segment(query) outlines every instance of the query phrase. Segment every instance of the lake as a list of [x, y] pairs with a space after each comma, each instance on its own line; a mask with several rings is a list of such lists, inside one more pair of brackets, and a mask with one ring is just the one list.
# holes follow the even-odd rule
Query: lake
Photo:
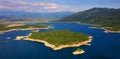
[[[76, 50], [79, 47], [71, 48], [65, 48], [61, 50], [55, 51], [48, 47], [44, 46], [44, 44], [42, 43], [28, 41], [20, 40], [19, 41], [15, 40], [16, 36], [20, 36], [27, 35], [31, 32], [31, 30], [27, 30], [15, 31], [7, 32], [3, 34], [0, 34], [0, 59], [120, 59], [120, 33], [106, 33], [102, 32], [104, 31], [103, 29], [99, 29], [89, 28], [90, 25], [81, 24], [71, 23], [47, 23], [45, 24], [53, 25], [54, 27], [54, 28], [47, 30], [39, 30], [43, 32], [45, 31], [54, 30], [70, 30], [74, 32], [80, 32], [93, 36], [93, 39], [91, 43], [91, 46], [80, 46], [80, 48], [82, 48], [85, 52], [84, 54], [80, 55], [73, 55], [72, 52]], [[7, 37], [10, 37], [10, 39], [7, 39]]]

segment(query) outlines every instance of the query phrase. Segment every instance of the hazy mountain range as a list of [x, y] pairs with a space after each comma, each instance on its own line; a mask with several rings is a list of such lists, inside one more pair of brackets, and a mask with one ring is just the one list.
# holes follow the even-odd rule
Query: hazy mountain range
[[35, 19], [46, 18], [59, 19], [65, 16], [67, 16], [73, 14], [73, 12], [58, 12], [44, 13], [30, 12], [14, 11], [6, 10], [0, 10], [0, 19], [14, 20], [27, 19]]

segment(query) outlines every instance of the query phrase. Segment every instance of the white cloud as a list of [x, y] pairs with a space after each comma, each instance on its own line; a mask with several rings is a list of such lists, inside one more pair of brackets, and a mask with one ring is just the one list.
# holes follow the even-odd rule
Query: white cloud
[[67, 6], [58, 4], [49, 2], [32, 2], [20, 1], [14, 0], [16, 1], [8, 0], [0, 0], [0, 9], [5, 9], [17, 11], [21, 11], [34, 12], [58, 12], [66, 10], [66, 9], [70, 7]]

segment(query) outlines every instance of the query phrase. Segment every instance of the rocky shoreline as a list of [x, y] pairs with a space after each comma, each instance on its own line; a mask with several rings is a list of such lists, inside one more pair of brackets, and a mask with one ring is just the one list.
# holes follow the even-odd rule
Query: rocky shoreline
[[32, 41], [43, 43], [44, 43], [44, 45], [53, 49], [54, 50], [59, 50], [64, 48], [77, 47], [82, 45], [86, 45], [90, 43], [92, 40], [92, 36], [89, 36], [88, 40], [86, 41], [81, 42], [77, 44], [65, 45], [61, 45], [57, 47], [55, 45], [51, 44], [46, 41], [38, 39], [32, 39], [28, 37], [33, 33], [31, 33], [27, 36], [18, 36], [17, 35], [16, 40], [22, 40], [20, 39]]

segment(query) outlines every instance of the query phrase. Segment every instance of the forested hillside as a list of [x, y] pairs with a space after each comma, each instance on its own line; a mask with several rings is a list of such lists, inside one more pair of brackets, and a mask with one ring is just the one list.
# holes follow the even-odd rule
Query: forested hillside
[[116, 31], [120, 30], [120, 9], [105, 8], [93, 8], [82, 12], [80, 12], [76, 13], [66, 17], [64, 17], [60, 20], [58, 21], [65, 22], [79, 22], [83, 23], [98, 24], [102, 26], [100, 27], [113, 27], [109, 29], [111, 30], [115, 30]]

